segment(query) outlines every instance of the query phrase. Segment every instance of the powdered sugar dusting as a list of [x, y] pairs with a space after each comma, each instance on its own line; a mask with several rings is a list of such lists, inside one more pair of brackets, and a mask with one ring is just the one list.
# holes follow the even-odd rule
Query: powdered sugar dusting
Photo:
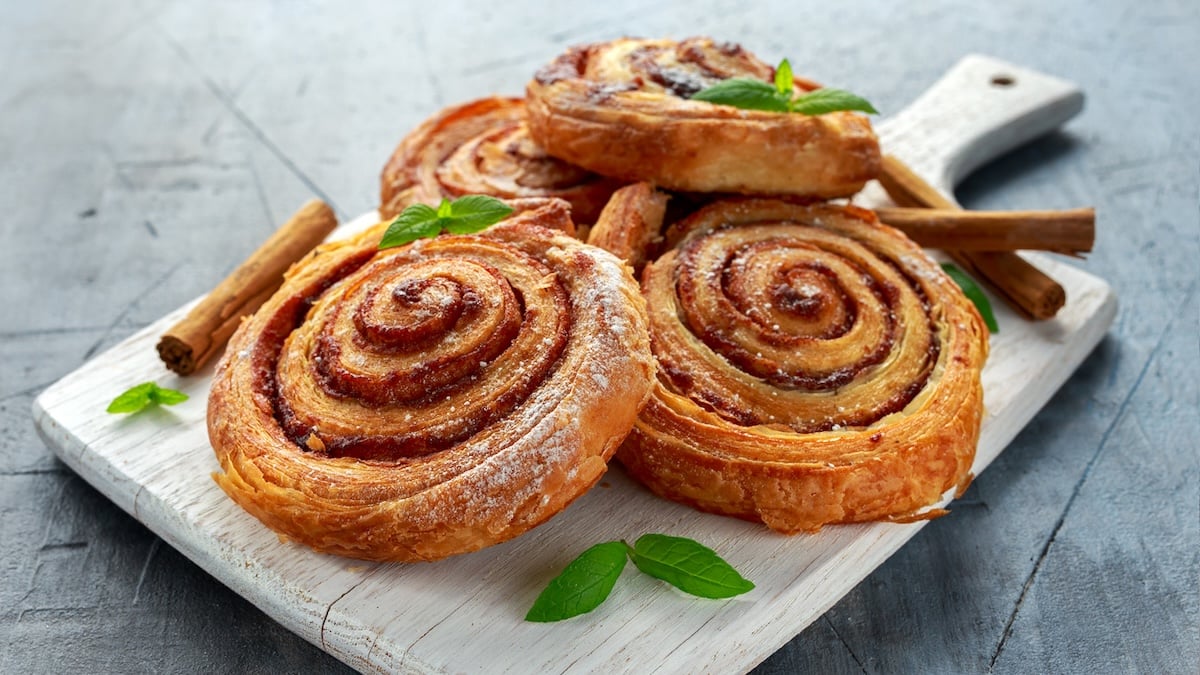
[[[545, 252], [551, 266], [570, 265], [571, 273], [557, 275], [567, 288], [572, 314], [570, 336], [560, 365], [528, 398], [497, 423], [449, 452], [459, 456], [451, 462], [465, 469], [437, 488], [461, 494], [462, 499], [426, 501], [425, 492], [412, 497], [425, 504], [404, 511], [427, 526], [485, 515], [497, 527], [520, 527], [523, 521], [540, 521], [547, 509], [556, 511], [578, 495], [578, 490], [595, 482], [605, 465], [597, 453], [606, 447], [608, 439], [596, 438], [584, 431], [602, 405], [609, 414], [612, 387], [628, 387], [630, 382], [646, 380], [653, 367], [648, 345], [632, 352], [622, 341], [627, 334], [636, 330], [637, 315], [630, 302], [641, 298], [635, 282], [619, 260], [607, 252], [570, 241]], [[624, 405], [632, 423], [637, 401]]]

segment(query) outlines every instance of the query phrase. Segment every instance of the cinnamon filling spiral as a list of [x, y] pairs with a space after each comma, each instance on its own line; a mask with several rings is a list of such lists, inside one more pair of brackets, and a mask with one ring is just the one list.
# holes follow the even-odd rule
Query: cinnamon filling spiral
[[[686, 100], [696, 93], [725, 79], [737, 77], [765, 80], [772, 78], [775, 70], [737, 44], [716, 42], [708, 38], [693, 37], [677, 42], [666, 40], [622, 40], [572, 48], [536, 73], [535, 78], [540, 84], [551, 84], [568, 78], [583, 78], [592, 82], [596, 96], [601, 97], [619, 91], [638, 90], [649, 93], [667, 93]], [[797, 85], [804, 90], [816, 88], [816, 84], [801, 79]]]
[[662, 496], [705, 510], [760, 521], [781, 532], [812, 531], [830, 523], [909, 517], [938, 500], [946, 490], [968, 480], [982, 415], [980, 372], [987, 351], [986, 332], [974, 307], [928, 257], [901, 233], [879, 223], [870, 211], [826, 204], [802, 205], [774, 199], [723, 199], [704, 207], [671, 226], [666, 236], [673, 247], [644, 269], [643, 289], [648, 301], [652, 349], [659, 364], [656, 392], [617, 456], [632, 474]]
[[[537, 72], [526, 88], [529, 134], [551, 155], [599, 174], [629, 181], [647, 181], [661, 188], [688, 192], [810, 196], [824, 199], [852, 195], [879, 170], [879, 147], [866, 117], [842, 110], [813, 116], [744, 109], [692, 99], [697, 92], [731, 78], [746, 78], [767, 83], [773, 81], [776, 69], [737, 45], [697, 37], [680, 41], [625, 38], [572, 47]], [[810, 81], [793, 77], [793, 90], [804, 93], [820, 86]]]
[[[902, 273], [895, 261], [836, 230], [767, 221], [747, 222], [694, 239], [648, 268], [645, 284], [649, 297], [675, 305], [681, 321], [659, 322], [670, 314], [656, 312], [653, 327], [661, 344], [660, 361], [673, 388], [740, 424], [782, 424], [801, 434], [850, 426], [865, 426], [904, 407], [925, 384], [939, 351], [922, 289]], [[726, 360], [738, 370], [721, 376], [698, 375], [686, 343], [694, 336], [708, 348], [707, 358]]]
[[[554, 368], [569, 334], [569, 310], [565, 291], [546, 265], [512, 247], [476, 237], [433, 241], [378, 257], [325, 294], [283, 343], [277, 369], [277, 416], [290, 438], [304, 447], [318, 446], [330, 455], [382, 459], [417, 456], [450, 446], [510, 412]], [[369, 432], [364, 432], [363, 417], [374, 417], [384, 407], [391, 414], [374, 419]]]
[[571, 204], [573, 218], [580, 223], [592, 223], [613, 191], [619, 184], [549, 155], [529, 135], [524, 104], [521, 99], [494, 97], [448, 108], [426, 121], [401, 142], [383, 170], [380, 212], [384, 218], [391, 218], [413, 203], [436, 204], [440, 199], [472, 194], [484, 194], [506, 199], [557, 197]]
[[432, 560], [502, 542], [546, 521], [598, 481], [650, 393], [653, 369], [644, 303], [634, 279], [617, 257], [572, 238], [565, 203], [546, 199], [543, 204], [517, 204], [510, 218], [476, 235], [445, 235], [379, 251], [383, 223], [353, 238], [322, 246], [292, 268], [280, 290], [236, 331], [214, 375], [208, 410], [209, 436], [223, 471], [213, 477], [234, 500], [270, 527], [317, 550], [373, 560]]

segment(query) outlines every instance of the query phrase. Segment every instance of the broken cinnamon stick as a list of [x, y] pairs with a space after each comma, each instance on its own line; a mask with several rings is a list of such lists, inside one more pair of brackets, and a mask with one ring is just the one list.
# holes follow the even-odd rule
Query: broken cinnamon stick
[[287, 269], [325, 239], [337, 226], [337, 219], [332, 209], [322, 201], [314, 199], [304, 205], [261, 246], [216, 287], [179, 322], [163, 335], [157, 346], [160, 357], [169, 369], [181, 375], [192, 374], [211, 358], [233, 334], [243, 317], [253, 313], [277, 290]]
[[911, 239], [924, 247], [964, 251], [996, 251], [1041, 250], [1073, 255], [1091, 251], [1094, 243], [1094, 208], [1047, 211], [975, 211], [922, 208], [893, 207], [876, 209], [876, 213], [881, 221], [904, 232]]
[[[1041, 320], [1053, 318], [1065, 303], [1066, 297], [1065, 291], [1060, 284], [1013, 252], [958, 251], [948, 250], [947, 254], [968, 273], [990, 285], [1009, 305], [1026, 317]], [[879, 181], [894, 201], [901, 206], [955, 210], [960, 210], [958, 206], [943, 196], [894, 156], [887, 155], [883, 158]]]

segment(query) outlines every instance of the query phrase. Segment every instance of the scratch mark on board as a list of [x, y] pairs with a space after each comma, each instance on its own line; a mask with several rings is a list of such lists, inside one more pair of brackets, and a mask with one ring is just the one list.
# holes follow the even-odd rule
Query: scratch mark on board
[[366, 581], [369, 576], [369, 574], [353, 584], [342, 593], [332, 602], [327, 606], [321, 622], [319, 634], [320, 638], [320, 643], [323, 650], [328, 651], [325, 635], [325, 630], [329, 615], [333, 607], [347, 595], [356, 588]]

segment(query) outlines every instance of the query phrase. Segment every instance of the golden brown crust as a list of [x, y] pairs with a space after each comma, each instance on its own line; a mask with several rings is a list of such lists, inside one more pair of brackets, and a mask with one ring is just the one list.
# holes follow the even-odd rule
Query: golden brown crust
[[944, 492], [968, 479], [979, 431], [982, 408], [980, 373], [987, 350], [987, 333], [975, 307], [916, 245], [863, 209], [759, 199], [730, 199], [704, 207], [676, 227], [683, 239], [644, 270], [643, 289], [649, 304], [652, 347], [660, 367], [654, 393], [617, 456], [631, 473], [660, 495], [703, 510], [762, 521], [780, 532], [814, 531], [824, 524], [906, 517], [939, 500]]
[[432, 560], [505, 541], [550, 518], [598, 480], [649, 393], [653, 370], [647, 337], [644, 300], [626, 267], [610, 254], [542, 226], [554, 212], [534, 209], [473, 236], [444, 236], [377, 252], [383, 224], [352, 239], [323, 246], [291, 270], [283, 287], [235, 333], [214, 377], [208, 411], [209, 436], [222, 468], [215, 481], [241, 506], [277, 532], [324, 552], [371, 560], [401, 561]]
[[[526, 88], [530, 133], [550, 154], [596, 172], [625, 180], [645, 180], [665, 188], [688, 191], [802, 195], [829, 198], [852, 195], [877, 173], [880, 160], [878, 142], [866, 117], [846, 111], [813, 116], [738, 109], [689, 99], [696, 92], [730, 76], [769, 80], [774, 69], [736, 45], [719, 44], [702, 37], [681, 41], [624, 39], [572, 48], [538, 72]], [[802, 91], [817, 88], [814, 83], [798, 79], [795, 86]]]
[[588, 234], [587, 242], [606, 250], [629, 263], [637, 275], [653, 255], [662, 239], [661, 234], [668, 198], [666, 194], [653, 189], [648, 183], [640, 182], [625, 187], [615, 192]]
[[452, 199], [467, 194], [483, 194], [506, 199], [537, 197], [561, 198], [570, 203], [575, 222], [593, 223], [611, 194], [621, 184], [549, 156], [528, 136], [524, 103], [518, 98], [491, 97], [447, 108], [424, 122], [401, 142], [386, 165], [382, 175], [380, 217], [391, 218], [413, 203], [437, 204], [443, 197]]

